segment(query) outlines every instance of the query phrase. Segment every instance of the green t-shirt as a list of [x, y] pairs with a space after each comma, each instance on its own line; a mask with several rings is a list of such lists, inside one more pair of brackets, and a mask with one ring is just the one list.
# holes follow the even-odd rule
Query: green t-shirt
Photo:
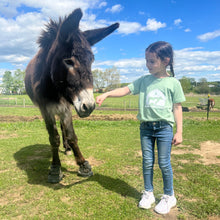
[[141, 122], [146, 121], [160, 121], [164, 120], [173, 126], [174, 122], [173, 105], [175, 103], [180, 103], [186, 100], [180, 83], [177, 79], [173, 77], [157, 78], [152, 75], [146, 75], [141, 77], [132, 83], [128, 85], [128, 87], [133, 95], [139, 94], [139, 111], [137, 117]]

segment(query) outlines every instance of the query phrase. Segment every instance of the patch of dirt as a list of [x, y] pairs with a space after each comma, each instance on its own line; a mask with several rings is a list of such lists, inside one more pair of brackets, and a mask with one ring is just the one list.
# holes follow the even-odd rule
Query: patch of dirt
[[[188, 110], [191, 112], [207, 112], [207, 110], [205, 109], [203, 109], [195, 107], [188, 107]], [[219, 112], [219, 109], [215, 108], [213, 108], [209, 111], [212, 112]]]
[[131, 175], [135, 172], [137, 175], [139, 173], [141, 176], [141, 172], [140, 167], [135, 166], [131, 166], [127, 165], [128, 166], [124, 166], [122, 170], [122, 168], [118, 169], [118, 173], [122, 174], [123, 175], [128, 174], [126, 175]]
[[9, 134], [8, 132], [4, 131], [0, 131], [0, 139], [4, 139], [15, 138], [19, 136], [16, 134]]
[[172, 208], [168, 214], [164, 215], [159, 214], [155, 212], [154, 211], [155, 218], [159, 220], [160, 219], [172, 220], [176, 220], [178, 219], [177, 217], [180, 212], [179, 211], [177, 207], [173, 207], [175, 208]]
[[[220, 165], [220, 159], [216, 156], [220, 156], [220, 143], [215, 142], [211, 141], [205, 141], [207, 142], [202, 142], [200, 145], [200, 149], [182, 149], [180, 148], [184, 146], [182, 145], [178, 146], [180, 147], [173, 148], [172, 153], [172, 154], [176, 154], [178, 155], [188, 153], [196, 154], [201, 156], [202, 158], [199, 160], [206, 165], [215, 164], [216, 164]], [[190, 146], [186, 146], [189, 148], [190, 148]], [[185, 145], [184, 147], [186, 147]]]
[[130, 120], [137, 120], [136, 115], [134, 114], [110, 114], [108, 115], [90, 115], [89, 117], [85, 118], [80, 118], [79, 116], [75, 115], [74, 114], [73, 119], [82, 120], [99, 121], [97, 120], [113, 121]]
[[[79, 116], [75, 115], [72, 116], [73, 120], [82, 120], [97, 121], [102, 120], [109, 121], [113, 121], [130, 120], [137, 120], [136, 115], [132, 114], [123, 114], [125, 115], [119, 114], [110, 114], [108, 115], [90, 115], [89, 117], [85, 118], [80, 118]], [[43, 120], [42, 117], [43, 116], [8, 116], [0, 115], [0, 122], [14, 122], [23, 121], [25, 122], [37, 120]]]
[[4, 193], [2, 197], [1, 195], [0, 202], [0, 206], [5, 206], [11, 203], [12, 200], [14, 203], [19, 202], [23, 200], [23, 194], [21, 192], [23, 191], [24, 187], [18, 187], [20, 188], [15, 188], [10, 190], [10, 191], [7, 192], [7, 195], [4, 195]]
[[[94, 157], [90, 156], [91, 157], [87, 158], [86, 159], [92, 167], [100, 166], [100, 165], [104, 163], [103, 161], [95, 159]], [[65, 163], [68, 165], [72, 165], [77, 166], [76, 162], [73, 156], [73, 155], [74, 154], [70, 155], [64, 158], [63, 161]]]
[[37, 120], [38, 119], [42, 119], [42, 117], [40, 116], [35, 116], [29, 117], [31, 116], [27, 117], [29, 116], [8, 116], [0, 115], [0, 122], [15, 122], [24, 121], [24, 122]]

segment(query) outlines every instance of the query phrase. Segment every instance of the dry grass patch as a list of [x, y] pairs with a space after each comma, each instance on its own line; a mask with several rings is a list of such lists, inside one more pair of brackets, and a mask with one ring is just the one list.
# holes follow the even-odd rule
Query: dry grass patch
[[[220, 143], [215, 142], [211, 141], [205, 141], [200, 144], [200, 149], [191, 149], [190, 150], [191, 146], [187, 146], [181, 145], [179, 147], [173, 148], [172, 154], [179, 155], [189, 153], [200, 155], [202, 158], [198, 160], [200, 161], [206, 165], [215, 164], [220, 165], [220, 159], [218, 158], [220, 155]], [[180, 161], [184, 163], [188, 161]], [[180, 149], [183, 147], [184, 147], [184, 149]]]

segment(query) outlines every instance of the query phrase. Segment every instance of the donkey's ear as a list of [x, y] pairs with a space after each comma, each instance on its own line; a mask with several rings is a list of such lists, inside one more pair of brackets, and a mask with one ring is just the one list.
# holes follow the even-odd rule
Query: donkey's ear
[[79, 23], [81, 19], [83, 14], [82, 13], [81, 9], [77, 8], [79, 9], [75, 9], [67, 18], [65, 18], [60, 28], [59, 36], [59, 40], [64, 41], [65, 41], [72, 32], [79, 28]]
[[90, 44], [91, 46], [95, 44], [100, 41], [108, 35], [112, 33], [113, 31], [119, 27], [119, 23], [116, 23], [108, 27], [98, 29], [90, 30], [83, 32], [83, 34], [87, 40]]

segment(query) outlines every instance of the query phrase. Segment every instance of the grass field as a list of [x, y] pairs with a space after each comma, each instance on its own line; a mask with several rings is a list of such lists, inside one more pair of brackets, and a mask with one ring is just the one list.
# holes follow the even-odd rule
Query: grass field
[[[0, 188], [0, 219], [132, 219], [220, 219], [220, 138], [219, 134], [220, 128], [220, 112], [210, 112], [210, 119], [206, 120], [206, 112], [184, 112], [183, 133], [184, 142], [179, 146], [172, 148], [172, 162], [174, 173], [174, 183], [175, 193], [178, 200], [177, 206], [166, 216], [157, 215], [153, 210], [142, 210], [137, 207], [143, 188], [143, 183], [141, 165], [141, 156], [139, 134], [139, 122], [135, 120], [121, 120], [117, 121], [105, 120], [74, 120], [74, 127], [78, 137], [80, 147], [85, 157], [89, 160], [93, 167], [94, 177], [84, 178], [76, 176], [78, 168], [75, 164], [73, 156], [65, 156], [60, 146], [60, 153], [62, 164], [62, 170], [65, 176], [59, 184], [47, 184], [47, 176], [51, 159], [50, 148], [47, 134], [44, 123], [37, 108], [7, 107], [0, 107]], [[156, 162], [155, 167], [154, 184], [157, 203], [162, 193], [162, 178], [159, 168]], [[133, 115], [137, 112], [125, 112], [99, 111], [95, 110], [93, 115], [109, 115], [110, 119], [114, 114]], [[193, 105], [199, 99], [192, 97], [187, 105]]]

